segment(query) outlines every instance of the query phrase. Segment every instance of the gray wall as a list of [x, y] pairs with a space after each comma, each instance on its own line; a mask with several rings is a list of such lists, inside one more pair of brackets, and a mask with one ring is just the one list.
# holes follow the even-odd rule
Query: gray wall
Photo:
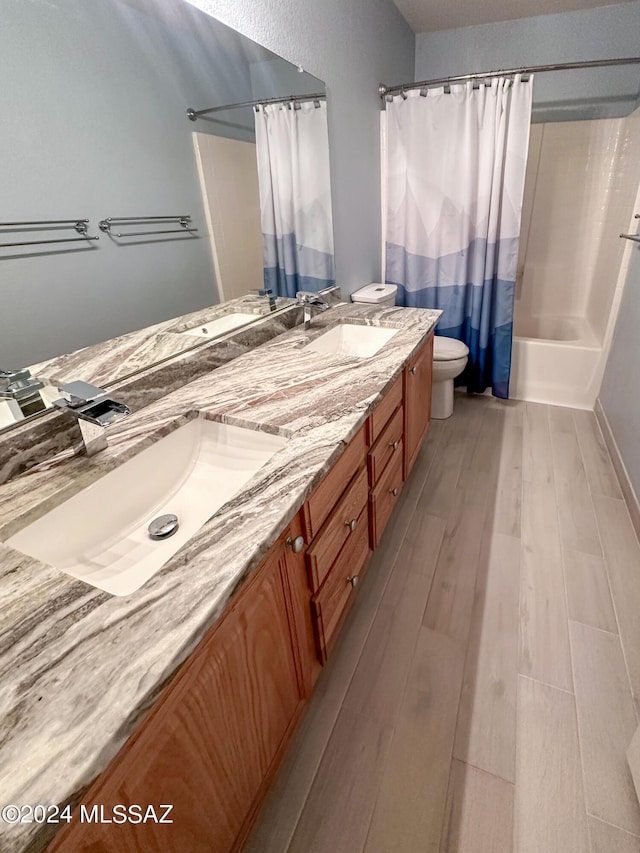
[[640, 394], [638, 390], [638, 378], [640, 374], [640, 244], [632, 249], [632, 256], [613, 341], [600, 393], [600, 400], [636, 493], [640, 498]]
[[[418, 35], [416, 39], [415, 79], [419, 80], [527, 65], [635, 56], [640, 54], [640, 1], [560, 14], [540, 16], [478, 26]], [[534, 88], [533, 121], [566, 120], [620, 116], [629, 114], [637, 103], [640, 90], [640, 65], [622, 68], [546, 73], [537, 76]]]
[[[165, 50], [162, 27], [138, 11], [114, 2], [87, 3], [80, 0], [9, 0], [3, 3], [3, 24], [0, 33], [3, 84], [0, 88], [2, 188], [1, 221], [11, 221], [89, 217], [91, 234], [98, 234], [97, 220], [109, 216], [189, 213], [202, 232], [205, 223], [189, 124], [183, 113], [190, 100], [207, 101], [211, 96], [181, 58]], [[116, 246], [105, 235], [96, 243], [14, 250], [0, 249], [0, 366], [18, 366], [68, 351], [216, 302], [217, 296], [208, 240], [166, 239], [159, 243]], [[14, 239], [35, 239], [38, 235], [24, 233]], [[0, 243], [12, 242], [8, 234], [2, 234]], [[57, 236], [77, 236], [67, 230]], [[244, 87], [249, 86], [248, 67]]]
[[337, 281], [347, 294], [367, 282], [380, 280], [380, 186], [379, 123], [380, 103], [376, 85], [381, 81], [404, 81], [412, 78], [414, 63], [414, 36], [391, 0], [255, 0], [249, 4], [234, 0], [191, 0], [225, 22], [326, 82], [328, 95], [328, 114]]

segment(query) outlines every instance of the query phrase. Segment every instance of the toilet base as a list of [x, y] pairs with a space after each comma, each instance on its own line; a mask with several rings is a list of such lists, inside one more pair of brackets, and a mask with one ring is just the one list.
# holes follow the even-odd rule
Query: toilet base
[[431, 417], [434, 419], [447, 419], [453, 414], [454, 402], [454, 383], [453, 379], [446, 379], [432, 383]]

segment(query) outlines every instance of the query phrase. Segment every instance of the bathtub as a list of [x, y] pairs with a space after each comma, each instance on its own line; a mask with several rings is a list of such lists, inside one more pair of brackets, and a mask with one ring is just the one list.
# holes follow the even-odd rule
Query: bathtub
[[540, 316], [516, 318], [514, 326], [510, 396], [517, 399], [591, 409], [596, 402], [598, 370], [602, 351], [599, 343], [585, 318], [577, 317]]

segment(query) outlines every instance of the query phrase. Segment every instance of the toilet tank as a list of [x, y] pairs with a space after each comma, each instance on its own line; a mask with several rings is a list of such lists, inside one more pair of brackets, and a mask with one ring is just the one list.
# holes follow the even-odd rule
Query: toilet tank
[[375, 283], [370, 283], [351, 294], [351, 298], [353, 302], [366, 303], [391, 306], [395, 305], [397, 286], [393, 284]]

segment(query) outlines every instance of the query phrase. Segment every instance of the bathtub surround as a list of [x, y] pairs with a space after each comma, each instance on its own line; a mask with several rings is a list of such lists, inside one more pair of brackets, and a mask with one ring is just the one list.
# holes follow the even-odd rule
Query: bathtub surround
[[276, 104], [259, 106], [255, 111], [256, 147], [260, 196], [265, 288], [280, 296], [294, 297], [299, 290], [317, 291], [334, 285], [335, 279], [326, 100], [300, 102], [296, 105]]
[[636, 226], [632, 213], [638, 209], [635, 201], [640, 181], [640, 109], [625, 118], [532, 125], [525, 189], [515, 308], [512, 394], [518, 398], [592, 409], [602, 380], [625, 280], [631, 245], [618, 237]]
[[[515, 335], [564, 339], [562, 334], [529, 335], [524, 327], [534, 318], [570, 318], [579, 325], [584, 320], [598, 342], [603, 341], [625, 243], [617, 236], [628, 228], [640, 179], [640, 114], [640, 109], [626, 118], [538, 124], [532, 126], [523, 205], [523, 224], [518, 266], [520, 279], [516, 299]], [[582, 330], [577, 329], [576, 338], [584, 337]]]
[[[438, 312], [343, 304], [315, 318], [307, 336], [317, 337], [338, 320], [398, 328], [398, 332], [372, 360], [326, 357], [320, 366], [297, 328], [136, 413], [115, 426], [107, 449], [92, 459], [59, 458], [0, 488], [1, 541], [196, 413], [254, 429], [268, 428], [290, 438], [285, 449], [272, 458], [243, 493], [228, 504], [134, 596], [115, 599], [0, 545], [0, 589], [6, 602], [2, 635], [4, 640], [2, 710], [0, 799], [4, 802], [58, 802], [74, 799], [110, 761], [184, 659], [189, 655], [336, 459], [437, 322]], [[6, 853], [21, 850], [38, 827], [32, 824], [8, 828], [2, 824], [0, 845]]]
[[451, 86], [450, 95], [441, 88], [424, 92], [413, 90], [386, 103], [387, 132], [386, 161], [384, 165], [386, 204], [386, 281], [399, 285], [398, 304], [442, 309], [444, 313], [437, 333], [464, 341], [469, 348], [469, 362], [463, 378], [469, 391], [482, 392], [489, 386], [496, 397], [508, 398], [517, 252], [531, 112], [532, 76], [526, 83], [517, 74], [514, 80], [498, 77], [474, 90], [472, 82]]

